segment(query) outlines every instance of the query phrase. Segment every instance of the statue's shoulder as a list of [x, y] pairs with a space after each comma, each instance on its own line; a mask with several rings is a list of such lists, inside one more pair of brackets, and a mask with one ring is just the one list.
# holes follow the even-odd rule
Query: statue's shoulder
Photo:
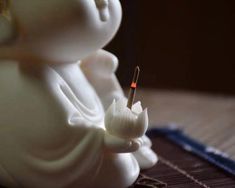
[[[45, 66], [45, 68], [26, 66], [22, 66], [22, 63], [13, 60], [9, 61], [4, 60], [0, 60], [0, 90], [1, 90], [0, 94], [1, 96], [5, 95], [5, 97], [9, 96], [9, 94], [18, 98], [31, 94], [34, 94], [34, 98], [35, 96], [44, 95], [50, 95], [51, 92], [49, 87], [52, 85], [50, 82], [55, 81], [54, 77], [57, 75], [52, 73], [54, 72], [49, 68]], [[22, 96], [20, 95], [18, 94], [22, 94]]]
[[59, 126], [56, 124], [50, 125], [59, 117], [62, 123], [64, 123], [67, 116], [66, 111], [63, 107], [59, 100], [58, 94], [59, 92], [58, 83], [53, 84], [49, 82], [55, 81], [56, 74], [55, 74], [49, 69], [45, 69], [45, 73], [41, 73], [37, 76], [36, 72], [31, 72], [26, 70], [22, 68], [20, 63], [16, 61], [6, 61], [0, 60], [0, 112], [7, 112], [0, 114], [0, 124], [16, 126], [21, 123], [26, 121], [29, 123], [28, 126], [30, 126], [36, 122], [41, 122], [41, 118], [43, 117], [45, 122], [49, 122], [50, 126]]
[[[11, 60], [1, 60], [0, 58], [0, 86], [2, 91], [3, 87], [10, 87], [14, 88], [15, 84], [21, 82], [23, 78], [22, 74], [20, 72], [19, 67], [19, 63], [17, 61]], [[3, 84], [4, 83], [6, 84]]]
[[93, 54], [82, 60], [80, 66], [83, 71], [87, 74], [94, 74], [107, 75], [111, 74], [115, 72], [118, 66], [118, 60], [116, 56], [111, 53], [104, 50], [98, 50]]

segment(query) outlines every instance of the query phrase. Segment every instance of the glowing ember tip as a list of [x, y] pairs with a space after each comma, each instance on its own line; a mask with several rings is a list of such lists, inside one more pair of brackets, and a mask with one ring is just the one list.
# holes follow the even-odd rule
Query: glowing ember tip
[[140, 72], [140, 69], [138, 65], [135, 69], [135, 70], [132, 82], [131, 84], [128, 98], [127, 107], [131, 109], [134, 101], [136, 90], [139, 76]]

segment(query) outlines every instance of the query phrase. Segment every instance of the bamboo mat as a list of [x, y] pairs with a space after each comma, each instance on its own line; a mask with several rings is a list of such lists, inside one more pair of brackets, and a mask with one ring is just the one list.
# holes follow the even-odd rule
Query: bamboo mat
[[133, 188], [159, 188], [163, 187], [172, 188], [235, 188], [235, 178], [222, 171], [214, 166], [210, 164], [206, 161], [188, 152], [177, 146], [168, 140], [162, 137], [152, 138], [153, 146], [153, 150], [158, 153], [159, 161], [153, 168], [141, 172], [149, 177], [154, 178], [168, 186], [152, 186], [150, 183], [149, 186], [141, 186], [134, 185]]
[[150, 120], [150, 127], [162, 126], [163, 125], [175, 124], [182, 128], [186, 134], [190, 135], [191, 137], [200, 141], [208, 145], [216, 148], [228, 154], [231, 159], [235, 160], [235, 97], [221, 96], [216, 96], [207, 94], [191, 93], [187, 92], [167, 91], [163, 91], [142, 89], [138, 89], [137, 94], [136, 100], [141, 100], [144, 107], [148, 107], [149, 116]]

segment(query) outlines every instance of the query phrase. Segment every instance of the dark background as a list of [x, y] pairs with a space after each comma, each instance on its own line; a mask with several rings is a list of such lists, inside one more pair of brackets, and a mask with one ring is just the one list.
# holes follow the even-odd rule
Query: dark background
[[234, 54], [235, 36], [235, 1], [221, 0], [122, 0], [123, 12], [123, 21], [120, 29], [117, 35], [114, 39], [106, 48], [117, 56], [120, 61], [118, 72], [118, 77], [122, 85], [126, 87], [130, 83], [134, 67], [138, 65], [142, 68], [140, 83], [140, 87], [146, 87], [176, 90], [177, 89], [200, 91], [213, 93], [235, 95], [235, 59]]

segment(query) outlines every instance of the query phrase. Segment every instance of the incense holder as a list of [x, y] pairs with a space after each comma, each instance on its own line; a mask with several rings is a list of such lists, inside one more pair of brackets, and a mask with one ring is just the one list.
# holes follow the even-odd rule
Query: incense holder
[[125, 188], [133, 184], [139, 174], [140, 169], [152, 167], [157, 161], [157, 156], [151, 149], [151, 142], [145, 135], [148, 125], [148, 115], [146, 110], [143, 111], [140, 103], [136, 103], [132, 109], [126, 108], [126, 99], [115, 75], [118, 64], [117, 58], [112, 54], [102, 49], [113, 37], [118, 30], [121, 20], [121, 8], [119, 0], [52, 0], [48, 1], [34, 0], [14, 0], [10, 1], [0, 0], [0, 115], [0, 184], [7, 187], [44, 188], [75, 188], [79, 187], [88, 188]]
[[108, 109], [105, 115], [105, 126], [107, 131], [111, 134], [121, 138], [128, 139], [134, 139], [142, 137], [145, 132], [146, 132], [148, 125], [148, 119], [147, 110], [146, 108], [143, 112], [140, 102], [137, 102], [137, 103], [133, 105], [131, 109], [127, 108], [127, 100], [124, 98], [116, 102], [115, 99], [112, 104]]

